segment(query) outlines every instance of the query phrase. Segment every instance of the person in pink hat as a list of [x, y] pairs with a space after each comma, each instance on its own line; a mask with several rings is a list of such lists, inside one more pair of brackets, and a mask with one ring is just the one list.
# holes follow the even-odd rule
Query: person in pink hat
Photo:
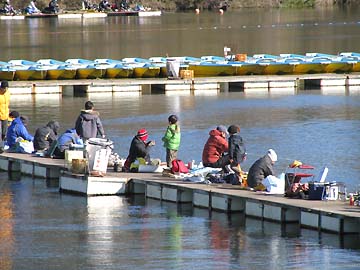
[[147, 130], [143, 128], [143, 129], [138, 130], [137, 134], [134, 137], [131, 143], [128, 156], [123, 167], [123, 171], [128, 172], [130, 171], [130, 167], [133, 162], [138, 158], [144, 158], [147, 163], [150, 163], [150, 148], [155, 145], [155, 141], [148, 141], [148, 134]]

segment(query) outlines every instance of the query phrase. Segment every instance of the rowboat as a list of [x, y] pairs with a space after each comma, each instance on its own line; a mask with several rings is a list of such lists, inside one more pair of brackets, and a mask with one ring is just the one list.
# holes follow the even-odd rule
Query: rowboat
[[110, 59], [95, 59], [94, 62], [98, 65], [102, 65], [106, 70], [104, 77], [105, 78], [110, 78], [108, 79], [115, 78], [128, 78], [132, 76], [133, 72], [133, 68], [124, 65], [122, 61]]
[[69, 59], [64, 62], [70, 66], [68, 67], [75, 68], [76, 70], [76, 74], [75, 78], [78, 79], [93, 79], [102, 78], [107, 70], [102, 67], [98, 67], [93, 61], [85, 59]]
[[293, 54], [280, 54], [280, 55], [283, 59], [282, 61], [289, 64], [293, 66], [293, 74], [312, 74], [321, 73], [325, 72], [325, 65], [321, 63], [316, 63], [312, 62], [312, 58], [311, 57], [307, 57], [303, 55]]
[[7, 63], [9, 63], [11, 68], [15, 70], [15, 73], [14, 80], [42, 80], [46, 79], [47, 70], [45, 69], [40, 65], [35, 62], [26, 60], [11, 60]]
[[306, 53], [306, 56], [311, 57], [312, 57], [311, 63], [322, 63], [324, 66], [324, 71], [327, 73], [347, 73], [352, 71], [353, 67], [353, 63], [349, 63], [351, 62], [345, 60], [340, 57], [333, 55], [317, 53]]
[[354, 61], [353, 64], [352, 68], [352, 72], [360, 72], [360, 53], [348, 52], [343, 52], [338, 55], [347, 59], [352, 59]]
[[15, 73], [15, 69], [11, 68], [9, 64], [6, 62], [4, 62], [0, 61], [0, 80], [4, 80], [11, 81], [14, 79]]
[[152, 78], [159, 77], [160, 73], [160, 67], [152, 64], [153, 63], [125, 63], [124, 65], [133, 69], [133, 72], [132, 77], [137, 78]]
[[133, 72], [132, 77], [137, 78], [152, 78], [159, 77], [160, 73], [160, 66], [154, 65], [149, 59], [139, 58], [123, 58], [122, 61], [124, 64], [124, 66], [129, 67], [133, 69]]
[[76, 69], [68, 65], [67, 63], [60, 61], [52, 59], [41, 59], [36, 62], [39, 64], [45, 69], [47, 70], [47, 72], [46, 79], [51, 80], [59, 80], [74, 79], [76, 75]]

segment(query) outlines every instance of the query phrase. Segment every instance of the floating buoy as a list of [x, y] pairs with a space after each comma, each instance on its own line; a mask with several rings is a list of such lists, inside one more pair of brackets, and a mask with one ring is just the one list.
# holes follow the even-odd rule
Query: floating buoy
[[224, 12], [224, 10], [223, 9], [219, 9], [219, 12], [222, 16]]
[[197, 7], [195, 10], [196, 15], [197, 14], [201, 13], [200, 12], [200, 11]]

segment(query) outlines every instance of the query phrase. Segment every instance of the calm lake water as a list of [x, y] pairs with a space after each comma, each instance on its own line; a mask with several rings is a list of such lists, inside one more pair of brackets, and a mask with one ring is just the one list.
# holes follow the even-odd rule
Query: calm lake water
[[[351, 236], [342, 237], [328, 234], [245, 218], [240, 214], [230, 216], [195, 208], [136, 197], [105, 197], [87, 198], [59, 193], [55, 183], [24, 177], [19, 180], [11, 180], [6, 173], [1, 173], [0, 181], [0, 269], [253, 269], [360, 269], [360, 238]], [[288, 164], [296, 159], [315, 166], [315, 175], [324, 165], [329, 167], [329, 180], [345, 182], [349, 190], [357, 190], [359, 183], [360, 166], [358, 160], [360, 153], [360, 91], [326, 94], [319, 90], [308, 91], [291, 94], [206, 93], [193, 95], [134, 95], [106, 94], [77, 97], [62, 97], [57, 95], [11, 96], [11, 108], [29, 116], [31, 120], [29, 128], [31, 132], [53, 119], [60, 121], [63, 130], [72, 127], [86, 100], [91, 99], [100, 113], [108, 137], [115, 142], [115, 151], [125, 158], [132, 138], [138, 129], [145, 127], [157, 143], [151, 154], [164, 160], [165, 152], [161, 144], [161, 137], [165, 132], [168, 115], [175, 113], [179, 115], [182, 129], [182, 142], [178, 157], [186, 161], [194, 159], [199, 163], [203, 146], [210, 130], [220, 124], [239, 124], [249, 155], [243, 166], [245, 170], [271, 146], [278, 154], [279, 160], [274, 167], [278, 173], [285, 171]], [[221, 16], [215, 13], [174, 13], [152, 18], [121, 17], [104, 19], [74, 20], [37, 19], [21, 21], [0, 21], [0, 60], [53, 58], [63, 60], [70, 58], [102, 58], [147, 57], [163, 55], [222, 55], [224, 45], [231, 47], [236, 52], [253, 53], [289, 53], [357, 51], [360, 40], [358, 10], [246, 10], [236, 12], [228, 12]]]

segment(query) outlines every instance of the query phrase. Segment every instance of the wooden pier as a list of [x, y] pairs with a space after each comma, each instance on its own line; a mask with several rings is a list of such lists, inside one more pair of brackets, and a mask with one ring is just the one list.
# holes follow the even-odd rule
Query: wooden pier
[[80, 184], [85, 182], [92, 186], [89, 194], [97, 195], [101, 194], [104, 183], [111, 184], [118, 188], [118, 194], [142, 194], [146, 197], [181, 204], [191, 204], [195, 207], [205, 208], [211, 211], [221, 211], [229, 214], [241, 212], [250, 217], [277, 222], [283, 224], [298, 224], [302, 227], [341, 234], [360, 234], [360, 207], [350, 205], [345, 201], [314, 201], [298, 199], [290, 199], [280, 195], [271, 195], [263, 193], [244, 190], [239, 187], [228, 184], [197, 184], [169, 177], [165, 177], [158, 173], [125, 173], [108, 171], [105, 177], [93, 177], [82, 175], [75, 175], [69, 172], [64, 160], [37, 157], [27, 154], [3, 153], [0, 157], [0, 169], [12, 173], [17, 172], [39, 178], [59, 180], [59, 191], [67, 191], [60, 189], [61, 181], [69, 181]]
[[174, 79], [160, 78], [138, 79], [116, 79], [60, 80], [26, 81], [11, 81], [9, 89], [12, 95], [37, 94], [50, 94], [73, 95], [83, 93], [126, 93], [145, 94], [158, 93], [170, 94], [182, 92], [185, 93], [218, 92], [240, 91], [248, 94], [257, 93], [280, 93], [295, 94], [297, 90], [317, 89], [327, 94], [332, 93], [351, 93], [360, 91], [360, 73], [346, 74], [327, 74], [287, 75], [275, 75], [269, 76], [261, 75], [239, 76], [209, 77], [198, 77], [191, 79]]

